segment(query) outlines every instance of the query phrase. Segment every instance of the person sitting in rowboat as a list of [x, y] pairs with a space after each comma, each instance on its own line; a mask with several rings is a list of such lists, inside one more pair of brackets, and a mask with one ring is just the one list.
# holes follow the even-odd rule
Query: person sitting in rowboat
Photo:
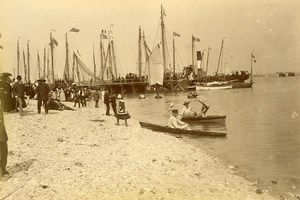
[[178, 111], [177, 109], [173, 109], [172, 111], [172, 115], [170, 117], [168, 121], [168, 127], [173, 128], [180, 129], [191, 130], [188, 124], [184, 122], [183, 123], [180, 119], [176, 118], [178, 117]]
[[183, 104], [184, 106], [182, 110], [180, 115], [182, 116], [180, 117], [188, 117], [195, 116], [198, 114], [194, 111], [193, 111], [191, 106], [190, 105], [190, 101], [185, 101]]
[[140, 94], [139, 97], [139, 99], [145, 99], [146, 97], [145, 98], [144, 94]]
[[197, 98], [198, 102], [200, 102], [202, 105], [201, 113], [202, 117], [206, 117], [206, 113], [208, 110], [210, 106], [207, 102], [206, 98], [202, 96], [198, 96]]

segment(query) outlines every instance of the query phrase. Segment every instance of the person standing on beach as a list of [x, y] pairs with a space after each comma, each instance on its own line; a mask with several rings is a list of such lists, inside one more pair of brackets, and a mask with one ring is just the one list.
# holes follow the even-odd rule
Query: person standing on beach
[[38, 114], [41, 114], [41, 107], [43, 104], [43, 106], [45, 110], [45, 114], [48, 114], [48, 100], [50, 89], [45, 79], [41, 78], [38, 81], [38, 85], [36, 89], [37, 99], [37, 104]]
[[24, 85], [21, 80], [22, 80], [22, 78], [19, 74], [17, 77], [17, 81], [14, 85], [13, 89], [13, 93], [17, 100], [19, 113], [20, 116], [24, 116], [23, 107], [23, 100], [25, 103], [24, 98], [25, 94], [25, 90]]
[[114, 92], [113, 93], [110, 98], [111, 106], [113, 110], [115, 117], [117, 115], [116, 102], [117, 97], [116, 96]]
[[98, 104], [100, 97], [99, 89], [97, 88], [93, 95], [93, 96], [95, 103], [95, 108], [99, 108]]
[[74, 100], [75, 104], [74, 102], [74, 107], [76, 107], [77, 102], [80, 109], [80, 90], [76, 88], [74, 91]]
[[109, 97], [108, 90], [106, 90], [104, 96], [104, 103], [106, 106], [106, 115], [109, 116], [110, 116], [110, 98]]
[[4, 122], [4, 118], [3, 113], [2, 106], [0, 106], [0, 180], [3, 181], [7, 180], [7, 175], [9, 174], [7, 170], [6, 169], [8, 153], [8, 148], [7, 144], [8, 138], [6, 131], [5, 125]]

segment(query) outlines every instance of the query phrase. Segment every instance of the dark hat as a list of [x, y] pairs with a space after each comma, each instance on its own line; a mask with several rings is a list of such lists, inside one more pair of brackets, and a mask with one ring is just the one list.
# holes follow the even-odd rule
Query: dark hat
[[46, 80], [42, 77], [37, 80], [37, 81], [46, 82]]
[[185, 105], [190, 103], [190, 101], [186, 101], [182, 104]]
[[172, 113], [177, 113], [178, 115], [178, 109], [174, 109], [173, 108]]
[[19, 80], [23, 79], [22, 78], [21, 75], [18, 75], [16, 79]]

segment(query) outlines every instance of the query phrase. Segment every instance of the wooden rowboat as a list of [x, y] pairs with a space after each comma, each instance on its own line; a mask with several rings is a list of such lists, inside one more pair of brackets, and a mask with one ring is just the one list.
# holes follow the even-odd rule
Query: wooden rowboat
[[139, 122], [142, 128], [150, 129], [151, 130], [161, 132], [165, 132], [175, 134], [185, 134], [201, 136], [221, 137], [225, 137], [226, 135], [226, 133], [218, 132], [214, 132], [198, 130], [187, 130], [171, 128], [167, 126], [163, 126], [149, 123], [143, 122]]
[[194, 116], [186, 117], [182, 117], [181, 121], [188, 122], [193, 122], [210, 123], [218, 123], [222, 122], [224, 123], [226, 119], [226, 115], [209, 115], [205, 117], [201, 116]]

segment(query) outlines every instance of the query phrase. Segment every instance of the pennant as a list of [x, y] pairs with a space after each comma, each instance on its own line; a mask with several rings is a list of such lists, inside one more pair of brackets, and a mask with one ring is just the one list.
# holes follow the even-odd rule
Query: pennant
[[252, 58], [256, 58], [255, 57], [252, 53]]
[[198, 42], [200, 42], [200, 39], [193, 36], [192, 35], [192, 40]]
[[0, 45], [0, 49], [3, 49], [3, 47], [4, 46]]
[[73, 28], [69, 31], [72, 32], [79, 32], [81, 30], [79, 29]]
[[208, 49], [208, 50], [212, 50], [209, 46]]
[[55, 46], [58, 46], [58, 43], [55, 38], [52, 38], [52, 41]]
[[177, 32], [173, 32], [173, 36], [181, 37], [180, 36], [180, 34], [176, 33]]

